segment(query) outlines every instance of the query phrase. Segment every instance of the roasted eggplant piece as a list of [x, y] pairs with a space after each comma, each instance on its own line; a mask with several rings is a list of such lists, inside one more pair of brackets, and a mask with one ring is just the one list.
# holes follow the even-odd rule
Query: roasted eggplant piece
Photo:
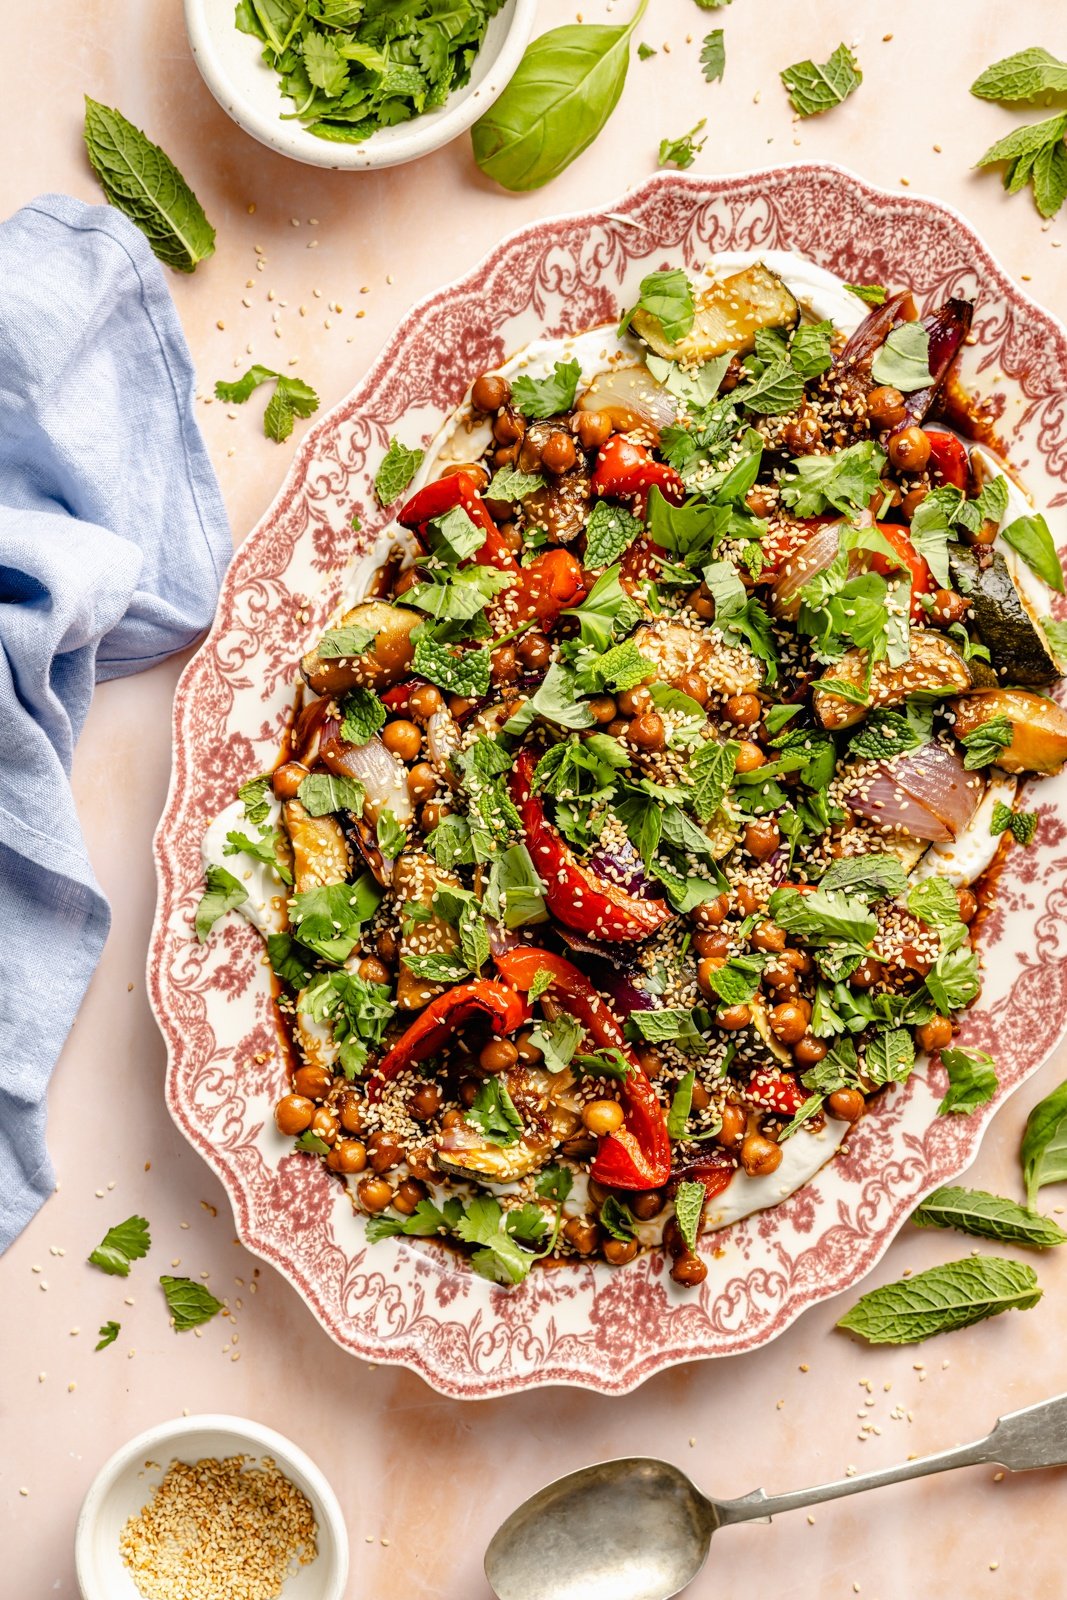
[[935, 312], [923, 318], [922, 322], [929, 336], [929, 364], [932, 380], [929, 387], [905, 394], [906, 417], [899, 428], [921, 424], [928, 414], [953, 362], [958, 354], [970, 330], [973, 314], [973, 302], [950, 298]]
[[756, 332], [769, 328], [793, 328], [800, 319], [800, 306], [781, 278], [759, 262], [753, 266], [711, 285], [696, 298], [694, 324], [687, 335], [673, 343], [665, 337], [660, 320], [645, 310], [634, 311], [632, 329], [661, 357], [697, 365], [728, 352], [746, 353], [754, 349]]
[[1067, 759], [1067, 712], [1056, 702], [1026, 690], [996, 689], [966, 695], [955, 702], [955, 733], [960, 740], [998, 717], [1006, 717], [1012, 723], [1013, 734], [1010, 744], [997, 753], [995, 764], [1008, 773], [1031, 772], [1046, 775], [1058, 773]]
[[305, 680], [317, 694], [326, 695], [344, 693], [361, 686], [379, 691], [400, 680], [410, 668], [413, 655], [410, 633], [422, 619], [418, 612], [380, 600], [371, 600], [360, 603], [345, 614], [336, 628], [356, 627], [371, 630], [375, 637], [364, 653], [351, 657], [322, 656], [319, 644], [302, 659], [301, 669]]
[[311, 817], [298, 799], [286, 801], [283, 810], [283, 820], [292, 846], [294, 885], [296, 893], [348, 881], [351, 869], [351, 855], [341, 826], [334, 816]]
[[[959, 694], [972, 686], [972, 674], [957, 648], [941, 634], [931, 629], [912, 628], [908, 660], [900, 667], [892, 667], [884, 660], [876, 663], [871, 673], [867, 705], [857, 705], [827, 689], [815, 689], [813, 697], [814, 709], [823, 727], [833, 730], [849, 727], [859, 721], [871, 710], [900, 704], [911, 694], [945, 697]], [[867, 651], [853, 648], [827, 670], [827, 677], [844, 680], [862, 689], [867, 669]]]
[[[450, 987], [450, 983], [436, 983], [414, 976], [407, 964], [406, 957], [413, 954], [424, 955], [432, 953], [448, 954], [457, 949], [460, 942], [457, 930], [434, 910], [433, 895], [438, 888], [462, 888], [459, 879], [436, 865], [424, 850], [414, 847], [403, 850], [393, 868], [393, 886], [400, 909], [402, 928], [410, 927], [411, 932], [401, 932], [399, 967], [396, 998], [399, 1006], [406, 1010], [416, 1010]], [[427, 920], [412, 922], [409, 913], [402, 908], [409, 903], [419, 904], [429, 914]]]
[[950, 546], [950, 568], [955, 588], [970, 601], [973, 625], [1004, 677], [1021, 684], [1043, 686], [1058, 681], [1063, 669], [1055, 658], [1037, 619], [1032, 613], [1025, 596], [1015, 583], [1000, 551], [988, 546], [959, 546]]
[[572, 1137], [581, 1127], [581, 1102], [575, 1092], [573, 1075], [568, 1071], [554, 1074], [541, 1069], [515, 1067], [501, 1074], [501, 1080], [527, 1126], [522, 1138], [512, 1145], [500, 1146], [487, 1139], [475, 1126], [463, 1121], [440, 1131], [433, 1142], [439, 1167], [449, 1174], [482, 1182], [505, 1183], [517, 1181], [544, 1166], [559, 1143]]

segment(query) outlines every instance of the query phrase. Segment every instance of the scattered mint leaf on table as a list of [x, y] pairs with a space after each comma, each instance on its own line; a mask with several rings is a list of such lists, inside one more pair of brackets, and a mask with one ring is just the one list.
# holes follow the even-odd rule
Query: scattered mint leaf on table
[[243, 904], [248, 898], [248, 890], [225, 868], [212, 864], [205, 869], [206, 890], [197, 907], [194, 924], [198, 941], [203, 942], [216, 922], [227, 912]]
[[1042, 1292], [1032, 1268], [1012, 1260], [983, 1256], [950, 1262], [864, 1294], [836, 1326], [855, 1332], [872, 1344], [911, 1344], [943, 1332], [953, 1331], [1011, 1309], [1030, 1309], [1040, 1300]]
[[732, 3], [732, 0], [695, 0], [695, 2], [700, 9], [708, 11], [713, 10], [720, 9]]
[[258, 365], [252, 365], [241, 378], [232, 382], [217, 381], [215, 387], [216, 398], [227, 403], [244, 404], [262, 383], [274, 382], [274, 391], [264, 414], [264, 435], [276, 442], [282, 442], [291, 435], [296, 415], [307, 419], [319, 406], [319, 397], [313, 389], [296, 377], [282, 374]]
[[723, 79], [725, 64], [724, 31], [720, 28], [713, 30], [706, 35], [703, 41], [700, 59], [705, 79], [709, 83]]
[[157, 258], [178, 271], [193, 272], [198, 262], [214, 253], [216, 235], [193, 191], [165, 152], [117, 111], [85, 96], [84, 140], [88, 158], [109, 202], [126, 215], [145, 236]]
[[149, 1225], [145, 1218], [133, 1214], [123, 1222], [108, 1230], [100, 1244], [89, 1254], [88, 1261], [109, 1275], [128, 1276], [132, 1262], [147, 1255], [151, 1245]]
[[1067, 1081], [1047, 1096], [1033, 1108], [1028, 1117], [1021, 1145], [1021, 1160], [1027, 1192], [1027, 1204], [1033, 1211], [1038, 1190], [1048, 1184], [1067, 1180]]
[[1035, 202], [1041, 214], [1048, 218], [1058, 211], [1067, 195], [1067, 148], [1064, 144], [1064, 134], [1067, 129], [1067, 113], [1060, 113], [1041, 122], [1021, 126], [990, 147], [975, 164], [980, 167], [1006, 162], [1003, 184], [1009, 193], [1016, 193], [1029, 182], [1033, 185]]
[[1033, 1213], [1014, 1201], [984, 1191], [946, 1185], [927, 1197], [912, 1216], [912, 1222], [919, 1227], [950, 1228], [969, 1235], [1005, 1243], [1045, 1249], [1067, 1242], [1067, 1234], [1051, 1218]]
[[98, 1341], [94, 1348], [97, 1353], [115, 1342], [122, 1326], [114, 1320], [109, 1320], [98, 1329]]
[[374, 480], [374, 489], [380, 504], [385, 507], [394, 503], [410, 484], [423, 459], [423, 450], [406, 448], [397, 438], [391, 438], [386, 454], [379, 467]]
[[805, 117], [821, 113], [839, 104], [862, 83], [862, 73], [852, 52], [842, 42], [825, 63], [819, 64], [807, 59], [783, 70], [780, 75], [794, 109], [798, 115]]
[[658, 161], [660, 166], [671, 164], [683, 169], [690, 167], [699, 153], [707, 142], [707, 136], [697, 139], [706, 124], [706, 118], [702, 118], [691, 130], [676, 139], [664, 138], [659, 144]]
[[949, 1077], [949, 1088], [938, 1108], [938, 1115], [955, 1114], [968, 1114], [989, 1101], [996, 1093], [999, 1085], [993, 1058], [985, 1052], [953, 1047], [941, 1050], [941, 1061]]
[[970, 92], [980, 98], [1007, 103], [1032, 100], [1044, 94], [1067, 92], [1067, 63], [1060, 61], [1042, 47], [1030, 47], [1015, 53], [993, 64], [982, 72], [971, 86]]
[[222, 1303], [203, 1285], [188, 1278], [165, 1275], [159, 1279], [176, 1332], [185, 1331], [210, 1321], [222, 1308]]

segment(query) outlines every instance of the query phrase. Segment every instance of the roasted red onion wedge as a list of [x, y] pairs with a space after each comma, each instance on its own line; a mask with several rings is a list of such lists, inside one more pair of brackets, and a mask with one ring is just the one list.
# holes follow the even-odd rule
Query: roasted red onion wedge
[[931, 742], [917, 750], [878, 764], [861, 777], [844, 801], [855, 814], [875, 822], [906, 831], [913, 837], [932, 842], [948, 842], [956, 839], [974, 816], [985, 785], [979, 773], [966, 771], [958, 754], [943, 743]]
[[334, 773], [350, 777], [362, 783], [366, 792], [364, 816], [370, 822], [376, 822], [384, 810], [390, 810], [396, 822], [402, 825], [412, 821], [413, 809], [406, 781], [406, 769], [396, 756], [387, 750], [379, 738], [373, 738], [363, 745], [351, 744], [331, 732], [327, 724], [319, 753], [320, 760]]
[[973, 313], [973, 302], [950, 298], [937, 311], [921, 320], [929, 336], [929, 366], [933, 382], [926, 388], [905, 395], [906, 417], [900, 428], [921, 423], [925, 419], [944, 380], [970, 329]]

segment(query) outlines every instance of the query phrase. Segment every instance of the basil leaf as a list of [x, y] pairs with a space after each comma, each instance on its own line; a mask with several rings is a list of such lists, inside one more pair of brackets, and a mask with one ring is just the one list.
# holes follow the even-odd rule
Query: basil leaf
[[146, 1256], [151, 1246], [151, 1239], [147, 1219], [134, 1215], [107, 1231], [102, 1241], [88, 1256], [88, 1261], [109, 1275], [128, 1276], [131, 1263]]
[[673, 345], [690, 332], [695, 318], [695, 301], [692, 286], [683, 268], [675, 268], [650, 273], [640, 281], [638, 304], [621, 318], [618, 330], [620, 337], [629, 327], [635, 310], [643, 310], [659, 322], [666, 340]]
[[1043, 632], [1054, 655], [1062, 660], [1067, 658], [1067, 621], [1058, 621], [1049, 617], [1040, 619]]
[[877, 383], [894, 387], [906, 394], [929, 387], [932, 381], [929, 363], [930, 338], [927, 329], [919, 322], [905, 322], [891, 331], [874, 357], [871, 369], [872, 376]]
[[1011, 1260], [982, 1256], [947, 1263], [875, 1290], [862, 1297], [836, 1325], [857, 1333], [871, 1344], [910, 1344], [943, 1332], [952, 1331], [1012, 1309], [1030, 1309], [1039, 1302], [1042, 1293], [1032, 1268]]
[[487, 176], [513, 192], [537, 189], [561, 173], [598, 136], [618, 102], [626, 78], [631, 34], [647, 8], [647, 0], [640, 0], [632, 19], [622, 26], [569, 25], [550, 30], [532, 41], [502, 94], [471, 128], [475, 161]]
[[215, 922], [227, 912], [241, 905], [249, 898], [247, 889], [225, 868], [212, 864], [205, 868], [206, 891], [199, 902], [195, 915], [194, 926], [198, 941], [203, 943]]
[[722, 29], [715, 29], [708, 33], [703, 40], [700, 59], [705, 80], [709, 83], [723, 79], [725, 64], [724, 33]]
[[856, 296], [864, 303], [872, 307], [883, 305], [888, 297], [888, 292], [884, 286], [874, 284], [862, 285], [847, 283], [842, 286]]
[[210, 1321], [222, 1308], [222, 1303], [202, 1284], [185, 1277], [176, 1277], [165, 1275], [159, 1279], [176, 1332], [185, 1331]]
[[860, 85], [863, 75], [852, 52], [842, 42], [824, 64], [817, 64], [810, 59], [795, 64], [783, 70], [780, 75], [794, 110], [803, 117], [819, 114], [839, 104]]
[[198, 263], [214, 253], [216, 235], [193, 191], [165, 152], [117, 111], [85, 96], [84, 140], [88, 158], [109, 202], [125, 214], [145, 236], [156, 257], [176, 270], [192, 272]]
[[1043, 514], [1021, 516], [1001, 530], [1000, 537], [1018, 553], [1032, 570], [1055, 592], [1063, 594], [1065, 589], [1063, 569], [1049, 528]]
[[970, 92], [980, 98], [1007, 103], [1032, 100], [1044, 94], [1067, 92], [1067, 66], [1041, 47], [1031, 47], [1015, 53], [993, 64], [982, 72], [970, 87]]
[[374, 641], [376, 634], [374, 630], [363, 626], [348, 626], [329, 630], [324, 633], [317, 646], [317, 653], [320, 659], [355, 658], [361, 655]]
[[1067, 1234], [1049, 1217], [1034, 1214], [1013, 1201], [987, 1192], [960, 1187], [945, 1186], [927, 1197], [912, 1216], [912, 1222], [919, 1227], [951, 1228], [962, 1233], [999, 1242], [1045, 1249], [1067, 1242]]
[[578, 729], [592, 726], [595, 720], [587, 704], [578, 699], [575, 675], [558, 662], [554, 662], [549, 668], [542, 683], [532, 696], [505, 723], [503, 732], [512, 737], [525, 732], [537, 717], [570, 728]]
[[927, 976], [925, 983], [927, 991], [942, 1015], [948, 1015], [967, 1006], [977, 995], [981, 987], [976, 953], [968, 947], [950, 951], [939, 956], [934, 968]]
[[1021, 1160], [1027, 1191], [1027, 1204], [1033, 1211], [1038, 1190], [1048, 1184], [1067, 1180], [1067, 1081], [1047, 1096], [1032, 1109], [1027, 1120], [1021, 1146]]
[[690, 1252], [695, 1252], [698, 1234], [703, 1216], [706, 1194], [704, 1184], [700, 1182], [685, 1181], [679, 1184], [674, 1201], [676, 1219], [684, 1240]]
[[410, 484], [422, 462], [424, 453], [421, 449], [411, 449], [395, 438], [391, 438], [386, 454], [380, 464], [374, 479], [375, 494], [383, 508], [391, 505]]

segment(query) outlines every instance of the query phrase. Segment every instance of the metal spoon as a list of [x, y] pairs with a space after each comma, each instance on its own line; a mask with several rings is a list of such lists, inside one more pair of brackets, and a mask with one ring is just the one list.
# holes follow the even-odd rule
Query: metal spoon
[[1012, 1472], [1067, 1464], [1067, 1394], [1002, 1417], [984, 1439], [895, 1467], [788, 1494], [767, 1496], [761, 1488], [736, 1500], [714, 1501], [705, 1497], [679, 1468], [653, 1458], [624, 1458], [590, 1466], [554, 1481], [526, 1501], [501, 1525], [489, 1545], [485, 1560], [486, 1577], [499, 1600], [670, 1600], [690, 1583], [706, 1561], [713, 1533], [730, 1524], [756, 1520], [769, 1521], [774, 1515], [904, 1480], [965, 1466], [994, 1462]]

